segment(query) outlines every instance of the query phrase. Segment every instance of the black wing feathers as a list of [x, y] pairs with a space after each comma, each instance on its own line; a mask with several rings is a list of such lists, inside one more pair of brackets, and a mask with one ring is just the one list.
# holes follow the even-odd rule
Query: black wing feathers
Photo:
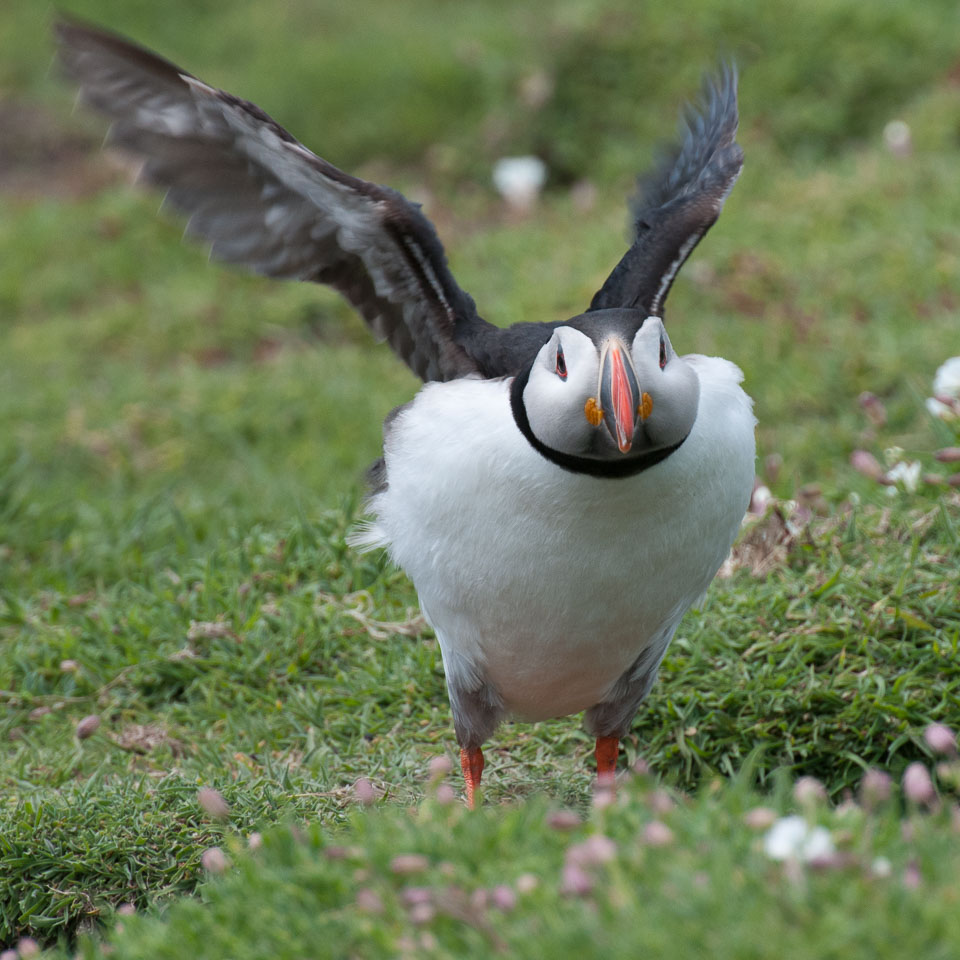
[[738, 124], [736, 71], [727, 66], [716, 79], [706, 80], [702, 110], [687, 108], [679, 144], [659, 162], [653, 171], [639, 179], [637, 195], [631, 206], [634, 222], [634, 243], [591, 301], [590, 310], [624, 307], [640, 309], [650, 315], [662, 316], [663, 304], [677, 271], [716, 219], [742, 167], [743, 154], [735, 140]]
[[55, 27], [60, 65], [79, 88], [81, 100], [113, 120], [108, 142], [142, 161], [141, 179], [166, 189], [166, 204], [188, 217], [187, 233], [210, 244], [212, 256], [270, 276], [315, 281], [333, 286], [351, 302], [372, 328], [424, 380], [444, 380], [482, 371], [468, 349], [471, 341], [485, 341], [493, 329], [478, 317], [473, 301], [454, 281], [433, 227], [416, 207], [395, 191], [348, 175], [310, 152], [255, 105], [204, 84], [175, 65], [116, 35], [72, 21], [61, 20]]
[[[488, 377], [511, 375], [526, 367], [558, 323], [523, 323], [502, 331], [479, 318], [473, 300], [454, 281], [435, 230], [418, 208], [396, 191], [350, 176], [309, 151], [258, 107], [204, 83], [159, 56], [114, 34], [63, 18], [55, 26], [60, 66], [79, 87], [79, 98], [112, 120], [108, 141], [141, 161], [140, 178], [166, 190], [165, 203], [187, 217], [186, 233], [210, 244], [212, 256], [269, 276], [314, 281], [335, 287], [359, 312], [371, 328], [424, 380], [446, 380], [473, 374]], [[677, 270], [718, 215], [742, 165], [742, 154], [735, 140], [737, 124], [736, 74], [729, 68], [706, 86], [703, 111], [689, 111], [681, 143], [640, 185], [633, 207], [636, 240], [593, 299], [590, 309], [633, 308], [658, 315]]]

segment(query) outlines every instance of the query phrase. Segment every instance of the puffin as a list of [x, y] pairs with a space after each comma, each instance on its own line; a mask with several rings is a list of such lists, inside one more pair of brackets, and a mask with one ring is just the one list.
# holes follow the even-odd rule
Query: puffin
[[347, 174], [310, 151], [258, 106], [218, 89], [120, 35], [62, 16], [54, 26], [58, 63], [84, 103], [111, 120], [107, 143], [138, 160], [140, 180], [166, 191], [165, 205], [186, 217], [186, 234], [208, 245], [212, 257], [268, 276], [326, 284], [339, 291], [425, 385], [385, 419], [382, 458], [371, 468], [367, 515], [351, 536], [358, 549], [383, 548], [409, 576], [439, 643], [469, 807], [476, 804], [484, 763], [482, 748], [503, 718], [536, 721], [583, 712], [586, 732], [594, 738], [597, 780], [613, 783], [618, 752], [685, 612], [700, 601], [736, 539], [754, 482], [755, 420], [740, 368], [724, 358], [676, 353], [664, 321], [664, 303], [679, 269], [717, 218], [741, 170], [736, 70], [727, 64], [705, 78], [700, 102], [682, 112], [679, 137], [639, 179], [631, 205], [632, 243], [582, 313], [568, 319], [533, 318], [505, 328], [488, 323], [453, 277], [436, 231], [417, 205], [392, 189]]

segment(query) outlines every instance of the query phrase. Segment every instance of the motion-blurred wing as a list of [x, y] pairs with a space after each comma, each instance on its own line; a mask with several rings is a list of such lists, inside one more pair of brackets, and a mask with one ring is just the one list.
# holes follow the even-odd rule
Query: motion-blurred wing
[[55, 25], [59, 60], [69, 77], [79, 85], [80, 99], [113, 120], [108, 141], [142, 161], [141, 180], [167, 189], [166, 202], [188, 217], [187, 233], [210, 243], [212, 255], [269, 276], [314, 281], [334, 286], [358, 310], [372, 328], [423, 380], [448, 380], [479, 370], [464, 344], [490, 327], [478, 317], [472, 298], [459, 288], [448, 269], [442, 246], [430, 222], [398, 192], [345, 174], [308, 150], [256, 106], [204, 84], [171, 63], [117, 36], [77, 22], [62, 20]]
[[698, 111], [688, 107], [679, 145], [650, 173], [640, 178], [632, 207], [635, 241], [592, 300], [590, 310], [623, 307], [645, 310], [648, 315], [662, 316], [663, 304], [678, 270], [719, 215], [724, 202], [740, 172], [743, 160], [742, 150], [735, 140], [738, 123], [736, 71], [729, 66], [715, 79], [706, 80], [703, 107]]

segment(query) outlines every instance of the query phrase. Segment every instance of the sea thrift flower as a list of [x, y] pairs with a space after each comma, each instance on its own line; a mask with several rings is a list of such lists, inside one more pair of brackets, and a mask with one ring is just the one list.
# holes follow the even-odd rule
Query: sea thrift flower
[[377, 800], [377, 795], [373, 786], [369, 780], [365, 778], [359, 778], [355, 783], [353, 788], [355, 799], [364, 806], [372, 805]]
[[644, 843], [652, 847], [659, 847], [666, 846], [672, 843], [674, 838], [673, 832], [670, 828], [660, 821], [653, 820], [645, 825], [642, 836]]
[[18, 955], [16, 951], [12, 949], [8, 949], [0, 952], [0, 960], [18, 960]]
[[478, 913], [483, 913], [487, 909], [489, 902], [489, 895], [487, 890], [483, 888], [478, 888], [471, 893], [470, 900], [470, 904], [474, 911]]
[[919, 762], [914, 762], [908, 766], [904, 774], [902, 782], [904, 793], [909, 801], [919, 805], [931, 805], [936, 799], [936, 792], [929, 773], [925, 765]]
[[906, 889], [916, 889], [920, 887], [922, 879], [919, 867], [915, 860], [911, 860], [905, 868], [903, 876], [903, 884]]
[[612, 777], [605, 783], [598, 779], [597, 788], [592, 799], [592, 805], [595, 810], [603, 810], [613, 805], [616, 799], [616, 794], [612, 788], [613, 784], [613, 779]]
[[452, 768], [452, 764], [449, 758], [445, 755], [439, 755], [432, 758], [428, 764], [429, 778], [431, 782], [440, 780], [451, 772]]
[[667, 791], [662, 789], [658, 789], [651, 792], [646, 799], [646, 803], [652, 812], [659, 815], [665, 815], [674, 809], [675, 803], [673, 799]]
[[582, 822], [579, 816], [571, 810], [563, 810], [553, 811], [547, 815], [546, 821], [548, 826], [555, 830], [572, 830], [580, 826]]
[[764, 836], [764, 852], [772, 859], [780, 861], [795, 860], [809, 862], [823, 860], [834, 856], [835, 850], [829, 831], [820, 826], [810, 826], [804, 817], [794, 815], [779, 819]]
[[850, 460], [851, 466], [860, 473], [876, 481], [881, 481], [884, 475], [883, 469], [880, 463], [872, 453], [862, 450], [855, 450], [851, 455]]
[[405, 906], [411, 907], [423, 903], [431, 903], [433, 899], [432, 891], [427, 887], [415, 886], [413, 887], [406, 887], [401, 893], [401, 900]]
[[795, 801], [802, 806], [814, 804], [827, 800], [827, 793], [822, 783], [814, 777], [805, 776], [798, 779], [794, 786], [793, 795]]
[[82, 740], [86, 739], [93, 735], [99, 727], [101, 723], [100, 717], [96, 715], [88, 715], [79, 721], [75, 731], [77, 739]]
[[862, 392], [858, 398], [858, 401], [861, 407], [874, 426], [884, 426], [887, 420], [887, 416], [884, 404], [876, 395], [870, 392]]
[[528, 210], [534, 205], [546, 180], [546, 167], [542, 160], [536, 156], [503, 157], [495, 163], [492, 176], [495, 187], [511, 207], [520, 212]]
[[201, 865], [208, 873], [215, 874], [221, 874], [227, 869], [228, 863], [227, 858], [219, 847], [213, 846], [204, 851], [201, 858]]
[[603, 835], [594, 834], [581, 843], [569, 847], [566, 853], [566, 862], [577, 864], [581, 866], [592, 866], [611, 861], [615, 858], [617, 847], [613, 840]]
[[889, 799], [892, 787], [892, 778], [886, 773], [876, 769], [869, 769], [862, 777], [860, 789], [861, 801], [866, 809], [872, 810], [882, 805]]
[[17, 950], [21, 958], [31, 958], [37, 956], [40, 951], [38, 943], [33, 938], [25, 937], [19, 940], [17, 946]]
[[136, 909], [134, 904], [127, 902], [118, 906], [116, 911], [119, 916], [130, 916], [136, 914]]
[[889, 877], [892, 873], [892, 865], [890, 860], [882, 856], [875, 858], [871, 865], [871, 872], [875, 877], [882, 878]]
[[412, 907], [409, 913], [409, 918], [412, 923], [416, 925], [424, 925], [430, 923], [436, 915], [436, 911], [434, 907], [431, 903], [421, 903]]
[[590, 893], [594, 885], [592, 878], [577, 864], [566, 863], [563, 868], [562, 874], [561, 893], [570, 896], [584, 896]]
[[510, 887], [505, 885], [498, 885], [491, 891], [491, 899], [494, 906], [498, 909], [504, 912], [510, 912], [515, 908], [517, 900], [516, 895]]
[[249, 850], [256, 850], [260, 848], [263, 842], [261, 834], [258, 832], [251, 832], [247, 839]]
[[933, 383], [933, 391], [935, 395], [956, 398], [960, 397], [960, 356], [955, 356], [944, 362], [936, 371]]
[[218, 819], [226, 819], [229, 815], [230, 810], [229, 806], [223, 797], [216, 789], [205, 787], [199, 790], [197, 796], [197, 800], [202, 809], [213, 818]]
[[521, 894], [526, 894], [531, 892], [539, 886], [539, 878], [535, 875], [531, 873], [524, 873], [518, 877], [515, 884], [517, 891]]
[[927, 410], [934, 416], [945, 421], [952, 421], [960, 417], [960, 369], [960, 357], [952, 357], [939, 367], [935, 375], [933, 383], [933, 397], [927, 398], [926, 403]]
[[764, 484], [756, 479], [748, 508], [749, 512], [756, 515], [762, 515], [773, 498], [770, 489]]
[[746, 813], [743, 819], [746, 826], [752, 830], [765, 830], [770, 828], [775, 822], [777, 818], [776, 812], [770, 808], [762, 807], [755, 807]]
[[455, 802], [456, 796], [453, 787], [448, 784], [441, 784], [436, 788], [435, 798], [436, 802], [443, 806], [449, 806]]
[[892, 155], [902, 158], [909, 156], [912, 152], [912, 138], [909, 125], [903, 120], [892, 120], [885, 125], [883, 132], [883, 139], [886, 147]]
[[393, 858], [390, 867], [392, 873], [400, 875], [407, 875], [424, 871], [428, 868], [429, 862], [426, 856], [419, 854], [402, 854]]
[[907, 493], [914, 493], [919, 485], [922, 469], [920, 461], [899, 461], [886, 473], [886, 479], [891, 483], [901, 484]]
[[368, 888], [364, 888], [357, 891], [355, 902], [358, 910], [365, 913], [375, 915], [379, 915], [383, 913], [385, 908], [382, 899], [376, 891]]
[[941, 723], [932, 723], [924, 730], [924, 740], [934, 753], [947, 756], [954, 756], [957, 752], [957, 743], [956, 736], [950, 728]]

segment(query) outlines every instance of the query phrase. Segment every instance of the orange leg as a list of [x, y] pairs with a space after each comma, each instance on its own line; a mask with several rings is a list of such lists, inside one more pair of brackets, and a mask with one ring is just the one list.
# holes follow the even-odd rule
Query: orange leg
[[482, 752], [478, 746], [473, 748], [462, 748], [460, 752], [461, 766], [465, 782], [467, 803], [469, 809], [475, 809], [475, 792], [479, 786], [484, 765], [484, 760]]
[[595, 756], [596, 760], [598, 781], [603, 784], [613, 784], [619, 747], [619, 738], [615, 736], [606, 736], [596, 738]]

